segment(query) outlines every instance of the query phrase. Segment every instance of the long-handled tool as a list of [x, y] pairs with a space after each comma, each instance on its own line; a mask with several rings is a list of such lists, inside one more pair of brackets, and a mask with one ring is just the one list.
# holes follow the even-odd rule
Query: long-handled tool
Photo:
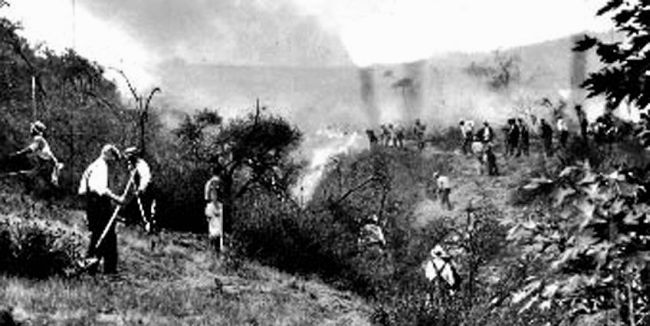
[[[111, 227], [118, 215], [119, 211], [122, 207], [122, 204], [117, 204], [109, 221], [103, 231], [100, 237], [95, 245], [95, 249], [99, 248], [103, 240], [109, 231]], [[121, 197], [125, 198], [134, 182], [134, 178], [136, 171], [134, 170], [131, 175], [124, 191]]]
[[144, 223], [144, 227], [146, 232], [151, 232], [151, 227], [152, 222], [146, 217], [142, 203], [140, 196], [136, 194], [136, 199], [140, 213], [142, 220]]

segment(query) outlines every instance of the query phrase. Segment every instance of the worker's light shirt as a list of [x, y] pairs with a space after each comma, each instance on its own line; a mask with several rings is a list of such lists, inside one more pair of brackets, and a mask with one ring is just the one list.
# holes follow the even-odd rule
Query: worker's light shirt
[[564, 131], [568, 130], [568, 127], [564, 119], [558, 119], [557, 124], [557, 130], [562, 131]]
[[28, 147], [33, 154], [37, 157], [44, 160], [55, 160], [54, 156], [48, 143], [43, 136], [38, 135], [33, 138], [33, 141]]
[[451, 286], [455, 286], [458, 281], [455, 276], [454, 272], [453, 267], [450, 263], [439, 257], [433, 257], [425, 263], [424, 270], [425, 276], [428, 280], [432, 281], [437, 278], [441, 278]]
[[142, 159], [138, 159], [135, 165], [135, 168], [139, 177], [139, 181], [138, 190], [143, 191], [145, 190], [151, 181], [152, 175], [151, 177], [151, 172], [150, 168], [146, 162]]
[[365, 242], [369, 244], [380, 243], [383, 245], [387, 244], [381, 227], [375, 224], [370, 223], [364, 225], [362, 230], [363, 234], [363, 238]]
[[108, 166], [105, 160], [100, 157], [93, 162], [84, 172], [81, 179], [78, 194], [85, 194], [91, 192], [100, 195], [107, 195], [110, 191], [108, 187]]
[[223, 207], [221, 203], [210, 202], [206, 206], [205, 211], [205, 215], [208, 220], [209, 232], [209, 236], [212, 238], [219, 236], [222, 236], [223, 232]]
[[461, 131], [463, 137], [467, 138], [467, 137], [471, 136], [472, 129], [473, 128], [466, 123], [460, 127]]
[[212, 193], [214, 194], [214, 198], [217, 198], [218, 193], [217, 190], [219, 186], [220, 179], [218, 177], [214, 176], [206, 182], [204, 189], [204, 199], [207, 201], [211, 201], [213, 200]]
[[440, 189], [450, 189], [451, 187], [448, 177], [444, 176], [439, 176], [436, 181], [437, 183], [437, 187]]

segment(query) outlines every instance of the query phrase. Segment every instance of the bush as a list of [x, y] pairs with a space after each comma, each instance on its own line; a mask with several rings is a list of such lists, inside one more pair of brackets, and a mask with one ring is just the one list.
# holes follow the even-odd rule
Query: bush
[[[308, 207], [304, 209], [263, 189], [255, 189], [237, 202], [234, 228], [238, 251], [243, 255], [294, 273], [315, 274], [331, 284], [360, 294], [376, 304], [375, 323], [383, 325], [459, 325], [465, 312], [488, 305], [491, 295], [478, 280], [480, 270], [497, 259], [504, 248], [505, 230], [498, 222], [500, 212], [487, 202], [479, 203], [471, 218], [480, 221], [474, 228], [466, 228], [465, 219], [458, 221], [440, 216], [423, 228], [417, 229], [413, 227], [412, 207], [423, 198], [422, 186], [426, 185], [433, 169], [449, 169], [443, 156], [425, 159], [420, 155], [385, 149], [380, 149], [333, 161], [336, 165], [322, 182]], [[428, 257], [430, 248], [441, 241], [456, 249], [455, 261], [462, 279], [467, 280], [471, 276], [474, 282], [465, 282], [457, 292], [441, 299], [441, 306], [432, 305], [428, 295], [432, 289], [431, 283], [424, 277], [422, 264]], [[360, 230], [371, 214], [379, 215], [387, 243], [383, 248], [358, 245]], [[456, 232], [472, 232], [471, 241], [461, 237], [451, 241], [449, 236]], [[469, 255], [462, 247], [473, 249]]]
[[38, 278], [44, 278], [54, 275], [64, 275], [66, 271], [74, 267], [75, 262], [81, 258], [81, 251], [84, 246], [82, 234], [63, 228], [58, 224], [34, 220], [29, 221], [11, 217], [0, 217], [0, 267], [0, 271], [5, 273]]

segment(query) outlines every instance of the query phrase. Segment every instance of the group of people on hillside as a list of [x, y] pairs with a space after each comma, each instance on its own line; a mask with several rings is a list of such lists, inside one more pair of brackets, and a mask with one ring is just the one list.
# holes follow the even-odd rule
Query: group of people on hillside
[[506, 156], [513, 156], [518, 157], [523, 154], [527, 156], [529, 155], [530, 139], [529, 131], [527, 126], [521, 118], [516, 119], [512, 118], [507, 120], [507, 125], [505, 129], [506, 138]]
[[[498, 175], [498, 171], [494, 149], [495, 136], [494, 132], [486, 120], [481, 129], [474, 131], [474, 123], [470, 120], [460, 120], [459, 127], [462, 139], [461, 151], [467, 155], [471, 154], [476, 156], [480, 167], [479, 172], [485, 171], [490, 175]], [[509, 158], [518, 157], [522, 155], [528, 156], [530, 153], [530, 141], [531, 137], [529, 125], [521, 118], [509, 118], [503, 129], [505, 144], [505, 148], [504, 157]], [[553, 148], [554, 134], [557, 134], [557, 142], [562, 149], [568, 147], [569, 130], [565, 119], [561, 116], [556, 118], [556, 124], [555, 129], [544, 119], [539, 119], [539, 133], [542, 143], [544, 154], [548, 157], [553, 156]]]
[[493, 129], [490, 125], [488, 121], [484, 121], [483, 127], [475, 132], [474, 129], [474, 122], [470, 120], [461, 120], [459, 123], [462, 139], [462, 145], [461, 149], [465, 155], [472, 154], [477, 158], [478, 168], [479, 173], [485, 170], [490, 175], [497, 175], [499, 174], [495, 155], [493, 151], [493, 143], [495, 139], [495, 134]]
[[[79, 183], [78, 194], [84, 196], [86, 201], [86, 209], [90, 239], [87, 255], [86, 268], [92, 272], [96, 271], [99, 261], [103, 259], [105, 273], [116, 273], [118, 256], [117, 245], [117, 238], [115, 230], [117, 214], [121, 207], [131, 204], [137, 212], [147, 231], [151, 232], [155, 222], [154, 218], [156, 202], [151, 189], [152, 177], [150, 167], [140, 155], [139, 150], [135, 147], [130, 147], [121, 152], [115, 145], [107, 144], [102, 147], [99, 157], [88, 166], [83, 173]], [[119, 163], [123, 158], [126, 162], [130, 175], [123, 194], [119, 195], [112, 191], [109, 185], [116, 163]], [[127, 196], [134, 196], [131, 201], [127, 201]], [[114, 209], [113, 202], [117, 205]]]
[[[381, 124], [379, 128], [379, 133], [378, 137], [374, 129], [367, 129], [366, 133], [369, 140], [370, 146], [372, 148], [378, 145], [388, 147], [393, 147], [403, 149], [404, 147], [404, 142], [407, 136], [407, 129], [399, 124], [387, 123], [389, 124]], [[425, 145], [425, 137], [426, 125], [422, 123], [420, 119], [416, 119], [411, 130], [412, 135], [416, 142], [419, 149], [423, 149]]]
[[[79, 182], [78, 193], [85, 199], [87, 219], [90, 236], [86, 259], [81, 264], [83, 268], [91, 272], [97, 271], [99, 264], [103, 259], [104, 272], [109, 274], [117, 272], [118, 252], [117, 248], [116, 221], [120, 220], [128, 224], [142, 224], [147, 233], [153, 233], [155, 226], [156, 200], [152, 185], [152, 175], [150, 166], [143, 158], [138, 147], [129, 147], [121, 152], [115, 145], [107, 144], [101, 148], [100, 154], [84, 171]], [[25, 148], [10, 154], [10, 157], [27, 157], [31, 167], [14, 173], [30, 177], [34, 183], [39, 180], [47, 181], [49, 187], [59, 188], [59, 175], [63, 165], [55, 156], [44, 135], [46, 127], [40, 120], [30, 124], [31, 141]], [[223, 208], [218, 195], [220, 180], [215, 174], [205, 183], [205, 214], [209, 228], [210, 241], [217, 251], [223, 252]], [[119, 171], [115, 170], [125, 161], [129, 176], [128, 182], [122, 194], [116, 194], [109, 185]], [[120, 211], [128, 219], [122, 220], [117, 217]]]

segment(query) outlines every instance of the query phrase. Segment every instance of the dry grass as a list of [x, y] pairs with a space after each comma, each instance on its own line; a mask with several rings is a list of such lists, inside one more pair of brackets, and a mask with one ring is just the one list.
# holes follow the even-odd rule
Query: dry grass
[[[148, 238], [141, 230], [121, 229], [119, 233], [120, 273], [116, 276], [98, 276], [81, 275], [76, 278], [54, 277], [42, 280], [0, 274], [0, 302], [13, 309], [14, 318], [26, 325], [225, 325], [368, 325], [370, 310], [364, 302], [349, 293], [335, 291], [318, 281], [299, 279], [273, 269], [233, 257], [217, 257], [208, 251], [206, 239], [202, 236], [164, 232], [154, 238]], [[85, 233], [83, 214], [79, 212], [70, 212], [56, 218]], [[29, 209], [41, 213], [39, 203]], [[157, 245], [151, 250], [152, 240]]]

